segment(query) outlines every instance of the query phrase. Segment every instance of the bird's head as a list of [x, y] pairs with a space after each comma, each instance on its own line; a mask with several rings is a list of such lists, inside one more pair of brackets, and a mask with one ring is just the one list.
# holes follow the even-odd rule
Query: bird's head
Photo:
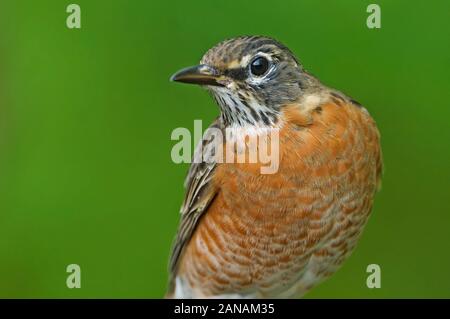
[[276, 123], [282, 106], [298, 99], [310, 79], [298, 61], [289, 49], [275, 40], [270, 38], [257, 36], [244, 36], [223, 41], [208, 51], [201, 60], [199, 65], [182, 69], [171, 77], [172, 81], [196, 84], [204, 86], [210, 91], [222, 110], [222, 119], [225, 125], [236, 125], [240, 126], [251, 125], [272, 125]]

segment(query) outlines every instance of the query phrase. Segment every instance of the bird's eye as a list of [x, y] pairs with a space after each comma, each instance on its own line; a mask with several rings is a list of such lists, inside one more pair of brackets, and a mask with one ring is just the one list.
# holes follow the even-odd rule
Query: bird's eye
[[269, 62], [266, 58], [262, 57], [257, 57], [251, 62], [250, 69], [251, 73], [256, 76], [260, 76], [264, 75], [267, 71], [269, 67]]

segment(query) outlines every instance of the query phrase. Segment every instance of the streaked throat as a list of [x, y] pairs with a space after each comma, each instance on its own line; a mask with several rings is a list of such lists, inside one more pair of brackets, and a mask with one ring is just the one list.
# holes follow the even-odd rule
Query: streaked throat
[[244, 127], [248, 126], [263, 127], [273, 127], [278, 123], [278, 119], [280, 112], [276, 109], [267, 106], [263, 103], [254, 98], [252, 94], [247, 94], [243, 92], [231, 92], [227, 89], [223, 88], [214, 88], [211, 92], [216, 102], [219, 106], [221, 110], [221, 119], [225, 127]]

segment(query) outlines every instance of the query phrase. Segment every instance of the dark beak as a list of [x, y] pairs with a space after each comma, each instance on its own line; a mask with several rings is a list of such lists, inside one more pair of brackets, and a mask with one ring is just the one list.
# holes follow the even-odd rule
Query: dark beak
[[224, 86], [218, 82], [219, 76], [219, 72], [215, 69], [207, 65], [201, 65], [185, 68], [175, 73], [170, 79], [172, 81], [201, 85]]

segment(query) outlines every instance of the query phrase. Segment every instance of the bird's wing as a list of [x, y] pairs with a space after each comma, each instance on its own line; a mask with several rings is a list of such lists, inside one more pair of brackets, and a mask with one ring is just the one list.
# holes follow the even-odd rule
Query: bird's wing
[[177, 234], [172, 249], [169, 265], [169, 271], [170, 275], [169, 284], [169, 290], [174, 289], [174, 281], [176, 276], [178, 265], [184, 249], [192, 236], [197, 225], [201, 217], [207, 210], [217, 193], [217, 189], [212, 185], [211, 181], [216, 165], [214, 149], [214, 143], [218, 142], [214, 138], [213, 129], [222, 130], [217, 119], [205, 132], [202, 139], [198, 144], [193, 158], [202, 160], [197, 163], [193, 161], [185, 181], [185, 185], [186, 191], [184, 201], [181, 208], [181, 217]]

